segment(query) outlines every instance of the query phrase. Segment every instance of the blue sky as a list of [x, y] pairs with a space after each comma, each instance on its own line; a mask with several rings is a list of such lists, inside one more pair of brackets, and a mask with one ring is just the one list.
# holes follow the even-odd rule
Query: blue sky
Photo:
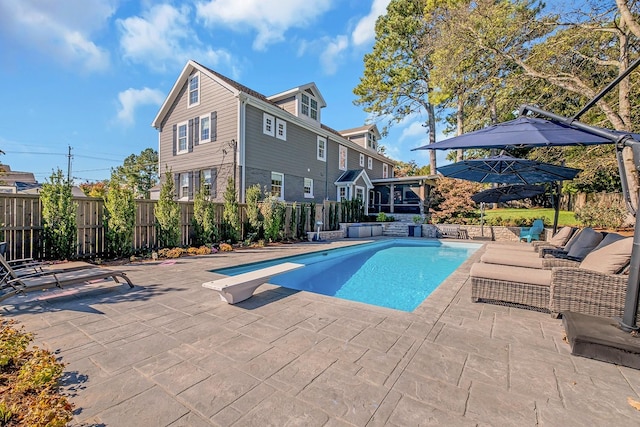
[[[384, 12], [389, 0], [203, 0], [166, 2], [121, 0], [9, 0], [0, 2], [0, 88], [3, 104], [0, 120], [0, 161], [15, 170], [34, 172], [38, 181], [43, 183], [57, 167], [66, 172], [68, 147], [72, 154], [72, 175], [76, 183], [109, 178], [111, 168], [121, 165], [124, 159], [149, 147], [157, 149], [157, 133], [150, 124], [187, 60], [193, 59], [267, 96], [310, 82], [316, 83], [328, 104], [323, 113], [323, 123], [338, 130], [362, 126], [368, 115], [354, 104], [353, 88], [358, 84], [363, 68], [363, 56], [373, 47], [375, 18]], [[407, 161], [414, 159], [421, 165], [428, 163], [428, 153], [409, 150], [426, 143], [426, 129], [419, 125], [423, 118], [417, 117], [396, 126], [383, 142], [391, 158]]]
[[[372, 50], [376, 17], [384, 13], [389, 0], [201, 0], [160, 2], [151, 0], [2, 0], [0, 8], [0, 92], [3, 105], [0, 117], [0, 161], [15, 170], [33, 172], [39, 182], [44, 182], [57, 167], [66, 172], [68, 147], [72, 154], [72, 175], [76, 183], [109, 178], [111, 168], [121, 165], [126, 157], [150, 147], [157, 150], [157, 133], [150, 124], [186, 62], [193, 59], [267, 96], [310, 82], [316, 83], [328, 104], [321, 115], [325, 124], [338, 130], [362, 126], [368, 115], [353, 103], [353, 90], [362, 74], [364, 54]], [[391, 158], [404, 161], [414, 160], [420, 165], [428, 164], [428, 151], [409, 151], [428, 142], [423, 117], [412, 117], [393, 127], [388, 137], [381, 141]]]

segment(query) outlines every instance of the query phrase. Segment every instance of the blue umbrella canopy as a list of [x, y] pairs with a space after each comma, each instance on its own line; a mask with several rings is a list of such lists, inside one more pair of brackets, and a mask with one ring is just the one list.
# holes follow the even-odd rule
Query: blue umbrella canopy
[[465, 160], [441, 167], [437, 169], [444, 176], [478, 182], [513, 184], [532, 184], [568, 180], [573, 179], [582, 170], [526, 159], [520, 159], [505, 155], [500, 155], [481, 159], [475, 159]]
[[498, 203], [529, 198], [545, 193], [545, 187], [541, 185], [506, 185], [488, 189], [475, 194], [470, 198], [477, 203]]
[[411, 151], [432, 149], [437, 150], [485, 148], [509, 148], [555, 146], [611, 144], [611, 140], [579, 129], [564, 123], [532, 117], [520, 117], [513, 120], [493, 125], [489, 127], [416, 148]]

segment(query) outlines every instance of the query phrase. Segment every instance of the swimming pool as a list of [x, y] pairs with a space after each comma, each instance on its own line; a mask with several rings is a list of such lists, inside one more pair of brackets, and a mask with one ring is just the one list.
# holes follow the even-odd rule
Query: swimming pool
[[231, 276], [285, 262], [292, 262], [306, 264], [303, 268], [272, 277], [269, 283], [279, 285], [287, 288], [312, 292], [404, 311], [412, 311], [475, 251], [482, 245], [472, 243], [444, 242], [433, 240], [393, 239], [267, 261], [214, 270], [213, 272]]

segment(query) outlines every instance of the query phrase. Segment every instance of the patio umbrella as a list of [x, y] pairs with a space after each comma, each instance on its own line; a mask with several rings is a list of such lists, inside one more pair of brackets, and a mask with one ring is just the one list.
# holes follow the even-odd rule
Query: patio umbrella
[[545, 193], [545, 187], [541, 185], [507, 185], [488, 189], [471, 196], [472, 200], [477, 203], [497, 203], [523, 199], [529, 198]]
[[481, 159], [475, 159], [465, 160], [440, 167], [436, 170], [445, 176], [479, 182], [484, 182], [510, 184], [532, 184], [568, 180], [572, 180], [582, 170], [526, 159], [522, 159], [504, 155], [500, 155]]
[[614, 142], [608, 139], [560, 122], [530, 117], [520, 117], [513, 120], [493, 125], [489, 127], [416, 148], [411, 151], [434, 149], [438, 150], [484, 148], [509, 148], [575, 145], [588, 145], [609, 144]]
[[497, 203], [528, 198], [545, 193], [545, 187], [541, 185], [508, 185], [488, 189], [471, 196], [472, 200], [477, 203], [480, 203], [481, 211], [481, 235], [484, 236], [484, 215], [485, 203]]

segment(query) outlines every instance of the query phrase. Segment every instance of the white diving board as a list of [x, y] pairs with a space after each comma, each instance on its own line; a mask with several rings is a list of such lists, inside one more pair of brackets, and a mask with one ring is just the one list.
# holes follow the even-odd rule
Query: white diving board
[[284, 263], [232, 276], [226, 277], [203, 283], [203, 287], [215, 290], [220, 296], [221, 300], [225, 301], [230, 304], [235, 304], [251, 297], [256, 289], [261, 285], [268, 282], [274, 276], [304, 267], [306, 265], [289, 262]]

